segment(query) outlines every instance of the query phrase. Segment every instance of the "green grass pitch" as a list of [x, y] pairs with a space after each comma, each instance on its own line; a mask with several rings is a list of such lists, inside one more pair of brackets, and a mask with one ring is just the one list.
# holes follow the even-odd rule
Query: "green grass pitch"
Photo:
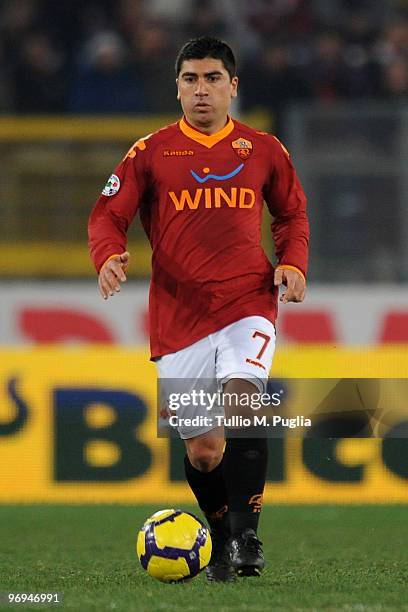
[[[234, 584], [207, 584], [204, 573], [189, 583], [165, 585], [153, 580], [142, 569], [135, 554], [135, 541], [138, 530], [146, 517], [160, 508], [151, 506], [95, 505], [80, 506], [54, 505], [0, 506], [0, 592], [62, 592], [64, 597], [63, 605], [54, 608], [81, 611], [95, 610], [142, 611], [199, 611], [332, 610], [362, 611], [408, 610], [408, 506], [269, 506], [264, 509], [259, 530], [266, 554], [267, 566], [262, 577], [241, 579]], [[0, 610], [35, 609], [51, 609], [55, 606], [12, 606], [2, 604]], [[196, 508], [184, 507], [200, 516]]]

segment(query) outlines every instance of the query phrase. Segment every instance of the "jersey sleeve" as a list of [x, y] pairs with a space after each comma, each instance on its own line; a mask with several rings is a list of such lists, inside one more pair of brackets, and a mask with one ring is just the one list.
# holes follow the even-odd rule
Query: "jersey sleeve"
[[115, 254], [119, 254], [126, 250], [127, 236], [127, 231], [141, 203], [145, 189], [144, 155], [134, 147], [116, 168], [107, 183], [101, 195], [96, 202], [89, 219], [88, 230], [89, 247], [91, 258], [98, 273], [107, 259]]
[[308, 263], [309, 226], [306, 210], [307, 200], [288, 153], [282, 144], [274, 137], [267, 137], [270, 142], [270, 153], [272, 162], [268, 184], [264, 187], [264, 199], [273, 218], [271, 226], [277, 260], [280, 266], [296, 267], [306, 278]]

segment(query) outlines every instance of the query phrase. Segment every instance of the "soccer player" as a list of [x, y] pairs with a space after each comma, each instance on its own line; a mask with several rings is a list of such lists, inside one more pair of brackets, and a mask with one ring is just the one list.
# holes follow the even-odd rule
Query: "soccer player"
[[[265, 391], [275, 345], [275, 322], [280, 284], [286, 286], [281, 302], [301, 302], [304, 298], [309, 236], [305, 197], [287, 151], [275, 137], [247, 126], [229, 116], [230, 104], [237, 94], [238, 80], [233, 52], [227, 44], [215, 38], [201, 36], [183, 45], [176, 60], [177, 96], [185, 113], [179, 121], [137, 141], [111, 176], [93, 210], [89, 222], [89, 239], [91, 256], [99, 276], [99, 290], [104, 299], [114, 295], [125, 280], [130, 255], [126, 250], [126, 233], [137, 211], [152, 247], [152, 273], [149, 304], [151, 357], [156, 362], [161, 380], [193, 379], [238, 399]], [[190, 406], [177, 411], [179, 434], [186, 444], [185, 470], [187, 480], [209, 522], [213, 543], [213, 555], [206, 570], [209, 581], [233, 581], [236, 575], [258, 576], [265, 565], [257, 530], [266, 476], [267, 440], [256, 428], [223, 427], [215, 421], [198, 426], [183, 425], [181, 417], [209, 415], [205, 406]], [[261, 218], [265, 201], [273, 218], [272, 230], [278, 264], [275, 271], [261, 247]], [[240, 406], [228, 406], [228, 417]]]

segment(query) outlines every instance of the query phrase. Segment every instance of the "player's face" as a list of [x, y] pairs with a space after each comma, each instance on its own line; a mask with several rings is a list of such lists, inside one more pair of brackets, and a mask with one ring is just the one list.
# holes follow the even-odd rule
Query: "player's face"
[[221, 60], [210, 58], [185, 60], [182, 64], [179, 76], [177, 80], [178, 93], [177, 97], [180, 101], [187, 120], [195, 127], [212, 133], [224, 128], [232, 100], [237, 94], [238, 77], [234, 77], [231, 79]]

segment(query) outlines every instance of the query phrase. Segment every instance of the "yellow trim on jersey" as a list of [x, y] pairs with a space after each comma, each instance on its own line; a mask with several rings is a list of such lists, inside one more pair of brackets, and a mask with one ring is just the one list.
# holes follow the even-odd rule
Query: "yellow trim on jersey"
[[304, 282], [306, 282], [305, 276], [304, 275], [301, 270], [294, 266], [293, 265], [289, 265], [283, 264], [284, 265], [279, 265], [276, 269], [276, 270], [283, 269], [287, 269], [292, 270], [296, 272], [300, 275]]
[[179, 126], [184, 135], [193, 140], [203, 145], [208, 148], [211, 148], [226, 137], [233, 131], [234, 127], [234, 123], [230, 116], [228, 121], [225, 127], [221, 130], [211, 135], [208, 135], [198, 131], [189, 126], [183, 117], [179, 122]]
[[290, 158], [290, 154], [286, 147], [283, 144], [276, 136], [272, 135], [274, 139], [278, 142], [284, 152], [287, 156], [289, 158]]

